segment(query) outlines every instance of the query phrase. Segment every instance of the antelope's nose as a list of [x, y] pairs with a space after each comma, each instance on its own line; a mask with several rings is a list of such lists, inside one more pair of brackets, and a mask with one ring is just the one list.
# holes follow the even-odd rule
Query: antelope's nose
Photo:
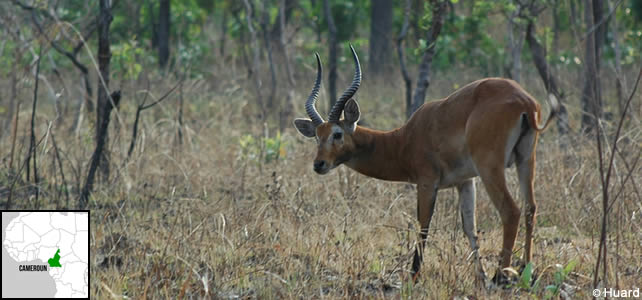
[[315, 172], [320, 173], [324, 170], [326, 166], [326, 162], [323, 160], [315, 160], [313, 165], [314, 169]]

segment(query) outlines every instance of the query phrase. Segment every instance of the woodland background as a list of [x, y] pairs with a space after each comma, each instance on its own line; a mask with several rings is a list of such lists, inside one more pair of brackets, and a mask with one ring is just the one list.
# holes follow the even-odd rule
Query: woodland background
[[[5, 209], [91, 209], [91, 294], [100, 298], [146, 297], [269, 298], [448, 298], [474, 296], [482, 298], [588, 298], [594, 288], [639, 289], [642, 267], [640, 169], [642, 96], [636, 90], [642, 59], [642, 0], [505, 0], [493, 1], [397, 0], [143, 0], [2, 0], [0, 4], [0, 204]], [[381, 130], [400, 126], [423, 102], [441, 98], [473, 80], [491, 76], [514, 78], [544, 105], [547, 93], [555, 94], [564, 107], [556, 125], [543, 134], [537, 151], [536, 194], [539, 203], [533, 263], [510, 288], [487, 290], [474, 286], [474, 271], [459, 219], [456, 191], [441, 191], [429, 235], [426, 256], [420, 281], [412, 285], [408, 270], [418, 227], [415, 220], [415, 189], [410, 185], [377, 181], [340, 167], [327, 176], [317, 176], [310, 167], [316, 146], [296, 133], [291, 120], [305, 116], [304, 103], [316, 74], [314, 53], [318, 51], [324, 63], [324, 79], [318, 107], [323, 116], [352, 77], [353, 66], [348, 45], [355, 46], [365, 73], [357, 97], [362, 109], [362, 124]], [[498, 259], [496, 246], [501, 238], [500, 219], [478, 182], [477, 215], [484, 263], [492, 275]], [[507, 171], [512, 193], [519, 194], [513, 169]], [[520, 231], [514, 257], [520, 258], [523, 235]]]

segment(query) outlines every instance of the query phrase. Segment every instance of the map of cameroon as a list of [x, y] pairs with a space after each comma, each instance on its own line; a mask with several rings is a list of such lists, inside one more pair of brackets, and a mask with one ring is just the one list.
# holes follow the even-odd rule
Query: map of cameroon
[[60, 259], [60, 254], [59, 256], [60, 249], [58, 249], [54, 256], [54, 257], [49, 259], [48, 262], [51, 268], [52, 267], [61, 267], [61, 265], [59, 261]]
[[2, 287], [1, 292], [3, 298], [88, 298], [89, 291], [89, 211], [2, 211]]

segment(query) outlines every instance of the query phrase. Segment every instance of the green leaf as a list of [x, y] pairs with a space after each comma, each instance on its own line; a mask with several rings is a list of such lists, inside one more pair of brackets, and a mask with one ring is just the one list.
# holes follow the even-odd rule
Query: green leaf
[[560, 284], [561, 284], [563, 280], [561, 271], [558, 271], [554, 273], [554, 279], [555, 283], [559, 285]]
[[548, 285], [545, 289], [546, 293], [544, 299], [549, 299], [553, 296], [557, 294], [558, 288], [556, 285]]
[[525, 289], [530, 290], [530, 283], [532, 278], [533, 268], [532, 262], [529, 262], [525, 267], [521, 275], [520, 282], [518, 286], [521, 288]]
[[571, 260], [567, 265], [562, 272], [563, 278], [564, 278], [571, 272], [572, 272], [577, 263], [577, 260]]

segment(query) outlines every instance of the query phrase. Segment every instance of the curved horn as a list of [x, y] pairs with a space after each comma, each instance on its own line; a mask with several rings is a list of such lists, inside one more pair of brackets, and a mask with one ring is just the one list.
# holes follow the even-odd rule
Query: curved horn
[[319, 55], [316, 52], [315, 54], [317, 61], [317, 75], [313, 89], [311, 93], [306, 102], [305, 107], [307, 113], [310, 118], [315, 126], [321, 125], [324, 121], [318, 112], [315, 107], [315, 103], [318, 96], [321, 82], [322, 78], [322, 67]]
[[355, 74], [352, 83], [350, 87], [346, 89], [339, 99], [332, 108], [329, 117], [329, 122], [338, 122], [345, 105], [346, 101], [350, 99], [355, 94], [359, 87], [361, 82], [361, 69], [358, 57], [352, 45], [350, 47], [355, 63]]

